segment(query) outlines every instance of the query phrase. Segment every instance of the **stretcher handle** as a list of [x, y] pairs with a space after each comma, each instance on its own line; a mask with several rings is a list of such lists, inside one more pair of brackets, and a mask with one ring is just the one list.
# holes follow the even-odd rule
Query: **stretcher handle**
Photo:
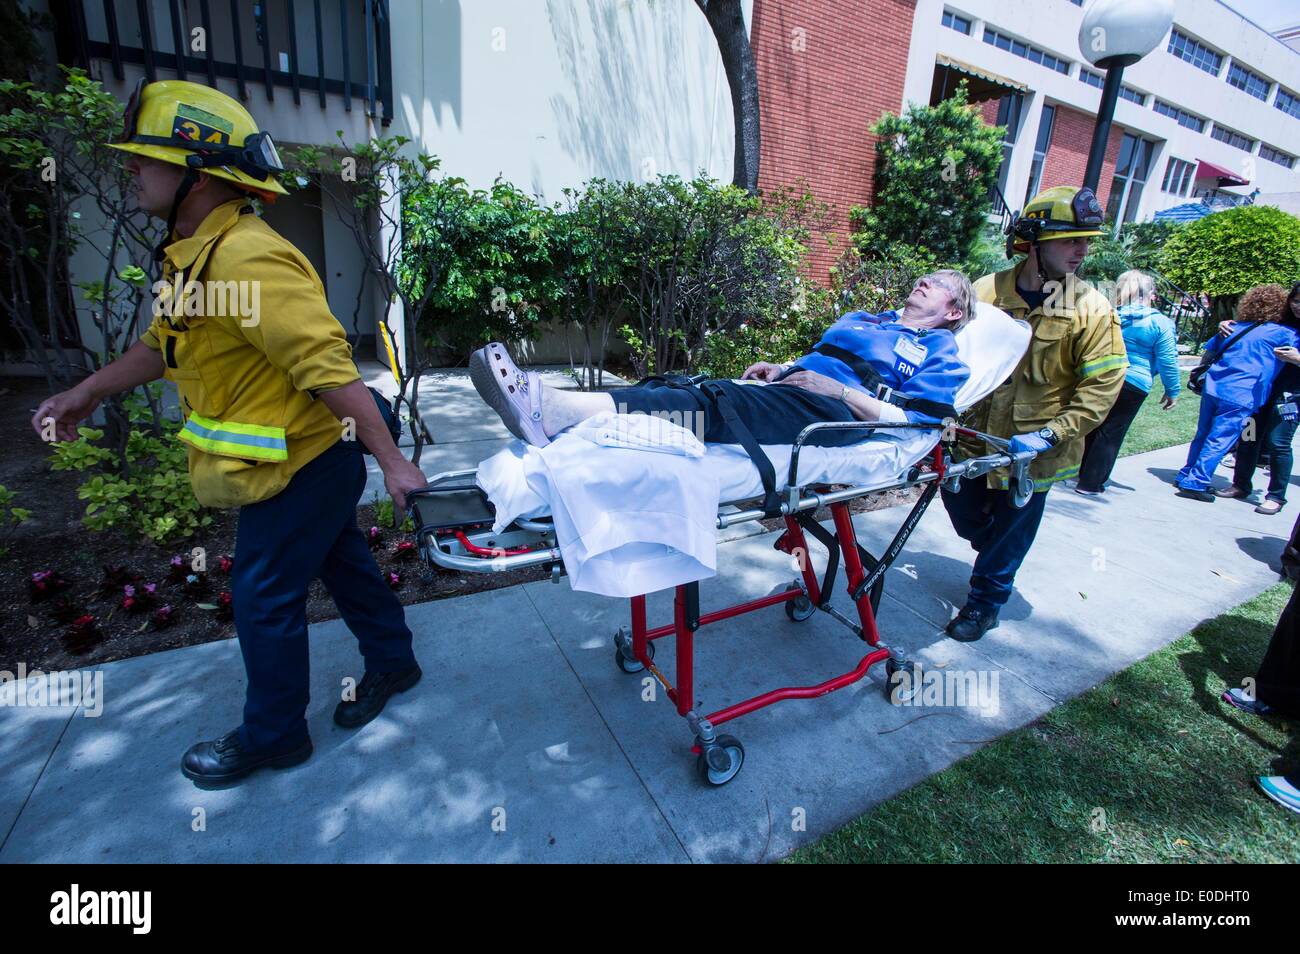
[[835, 431], [856, 430], [869, 431], [888, 428], [895, 429], [940, 430], [945, 425], [930, 423], [867, 421], [854, 421], [852, 422], [819, 422], [809, 425], [802, 430], [794, 441], [788, 473], [787, 487], [793, 490], [799, 486], [797, 479], [799, 457], [802, 448], [810, 436], [821, 431]]

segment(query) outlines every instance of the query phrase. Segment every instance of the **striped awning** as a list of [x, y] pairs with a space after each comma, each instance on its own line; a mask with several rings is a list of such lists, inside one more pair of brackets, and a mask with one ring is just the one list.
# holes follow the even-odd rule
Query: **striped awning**
[[1248, 185], [1249, 181], [1232, 170], [1204, 160], [1200, 158], [1195, 176], [1197, 178], [1214, 178], [1219, 180], [1220, 185], [1237, 186]]
[[988, 70], [973, 65], [944, 54], [939, 54], [936, 59], [936, 66], [950, 69], [1006, 88], [1013, 91], [1024, 92], [1028, 91], [1027, 84], [1019, 82]]

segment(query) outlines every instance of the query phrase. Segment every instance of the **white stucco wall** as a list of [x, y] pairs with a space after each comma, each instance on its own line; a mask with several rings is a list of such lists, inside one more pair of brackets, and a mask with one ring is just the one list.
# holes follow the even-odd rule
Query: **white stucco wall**
[[[488, 187], [498, 175], [551, 203], [592, 177], [639, 180], [659, 173], [706, 174], [728, 181], [732, 167], [733, 135], [729, 92], [712, 30], [692, 0], [391, 0], [394, 121], [385, 129], [365, 115], [364, 91], [357, 87], [350, 113], [333, 93], [322, 110], [312, 87], [303, 87], [301, 105], [294, 105], [290, 89], [277, 87], [269, 100], [260, 82], [249, 82], [246, 106], [258, 123], [284, 145], [335, 143], [339, 130], [349, 144], [373, 135], [398, 134], [411, 138], [410, 151], [422, 150], [440, 156], [444, 173], [464, 177], [474, 187]], [[327, 211], [319, 225], [324, 260], [317, 263], [335, 313], [350, 327], [360, 281], [361, 259], [350, 234], [331, 214]], [[115, 81], [107, 61], [96, 61], [91, 70], [111, 92], [125, 100], [142, 70], [127, 63], [125, 81]], [[170, 50], [171, 34], [166, 2], [151, 3], [151, 25], [157, 47]], [[123, 45], [140, 45], [134, 4], [118, 4], [118, 25]], [[373, 288], [367, 294], [360, 330], [367, 333], [386, 306]], [[336, 14], [326, 9], [326, 65], [338, 67]], [[260, 68], [261, 54], [249, 22], [242, 25], [244, 62]], [[281, 11], [272, 11], [270, 35], [273, 68], [287, 42], [280, 27]], [[226, 5], [213, 3], [213, 44], [231, 32]], [[81, 254], [73, 262], [78, 279], [97, 277], [102, 268], [93, 254]], [[364, 38], [354, 35], [350, 44], [354, 78], [364, 75]], [[86, 4], [90, 35], [105, 35], [100, 4]], [[295, 0], [299, 31], [311, 26], [311, 3]], [[315, 44], [299, 42], [302, 71], [314, 69]], [[197, 2], [185, 0], [180, 8], [187, 23], [198, 22]], [[234, 80], [218, 79], [220, 90], [237, 96]], [[558, 346], [543, 346], [543, 359], [560, 353]], [[752, 22], [752, 0], [745, 0], [746, 22]], [[159, 68], [159, 79], [173, 78], [173, 72]], [[190, 73], [189, 80], [205, 82], [205, 75]], [[30, 0], [29, 6], [44, 8], [44, 0]], [[85, 223], [95, 229], [90, 210]]]

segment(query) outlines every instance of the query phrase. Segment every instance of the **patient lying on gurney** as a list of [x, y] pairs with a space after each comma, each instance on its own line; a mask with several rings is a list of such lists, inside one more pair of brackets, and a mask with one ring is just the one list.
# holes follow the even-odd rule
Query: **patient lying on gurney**
[[[601, 413], [643, 413], [702, 422], [693, 428], [705, 443], [744, 443], [749, 436], [760, 445], [789, 445], [805, 427], [816, 422], [883, 421], [939, 422], [956, 416], [952, 401], [971, 372], [961, 360], [953, 333], [974, 315], [975, 300], [969, 281], [958, 271], [942, 270], [919, 279], [901, 311], [847, 313], [828, 329], [814, 350], [789, 366], [757, 361], [744, 372], [745, 383], [721, 380], [688, 387], [658, 378], [608, 394], [562, 390], [543, 385], [537, 373], [516, 368], [502, 344], [493, 343], [472, 354], [469, 367], [474, 387], [515, 436], [535, 446], [546, 446], [559, 432]], [[865, 437], [860, 431], [821, 435], [816, 444], [831, 446], [853, 443]], [[739, 426], [734, 428], [726, 422], [729, 415]]]

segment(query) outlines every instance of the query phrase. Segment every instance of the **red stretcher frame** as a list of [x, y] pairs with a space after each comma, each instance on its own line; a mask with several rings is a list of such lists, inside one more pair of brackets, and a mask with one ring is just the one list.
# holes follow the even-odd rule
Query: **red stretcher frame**
[[[715, 786], [729, 783], [743, 766], [744, 748], [735, 737], [716, 732], [717, 727], [783, 700], [817, 698], [860, 681], [878, 663], [886, 663], [886, 695], [891, 697], [895, 674], [916, 666], [882, 643], [877, 618], [885, 574], [943, 483], [955, 490], [960, 480], [979, 477], [998, 467], [1010, 466], [1013, 501], [1022, 506], [1034, 489], [1026, 471], [1034, 452], [1011, 453], [1006, 441], [949, 423], [927, 460], [911, 469], [905, 478], [887, 487], [811, 493], [797, 485], [798, 453], [815, 431], [830, 429], [917, 428], [925, 425], [856, 422], [812, 425], [798, 436], [790, 463], [788, 500], [781, 508], [786, 528], [773, 547], [799, 558], [800, 577], [784, 591], [707, 613], [699, 613], [699, 581], [676, 586], [672, 622], [649, 629], [646, 594], [631, 597], [631, 634], [620, 629], [614, 638], [616, 662], [625, 673], [649, 672], [661, 685], [695, 736], [696, 771], [702, 781]], [[703, 715], [696, 711], [694, 698], [695, 636], [700, 627], [784, 603], [791, 620], [802, 621], [823, 610], [849, 628], [870, 648], [854, 668], [814, 685], [776, 688]], [[451, 569], [486, 572], [549, 564], [556, 582], [562, 574], [562, 553], [545, 535], [549, 524], [520, 520], [503, 534], [492, 535], [489, 521], [437, 527], [420, 521], [417, 501], [417, 538], [425, 561]], [[924, 488], [889, 546], [878, 559], [859, 544], [849, 505], [852, 499], [912, 485]], [[958, 435], [980, 438], [1002, 452], [954, 463], [950, 452]], [[463, 493], [477, 490], [463, 481], [473, 470], [435, 476], [428, 489], [411, 496]], [[829, 605], [834, 579], [842, 560], [846, 589], [857, 610], [856, 624]], [[675, 685], [654, 662], [654, 642], [669, 637], [675, 640]], [[827, 569], [821, 581], [815, 573], [805, 530], [828, 550]], [[769, 516], [758, 510], [718, 518], [720, 527]], [[821, 507], [829, 507], [834, 533], [829, 533], [812, 518]]]

